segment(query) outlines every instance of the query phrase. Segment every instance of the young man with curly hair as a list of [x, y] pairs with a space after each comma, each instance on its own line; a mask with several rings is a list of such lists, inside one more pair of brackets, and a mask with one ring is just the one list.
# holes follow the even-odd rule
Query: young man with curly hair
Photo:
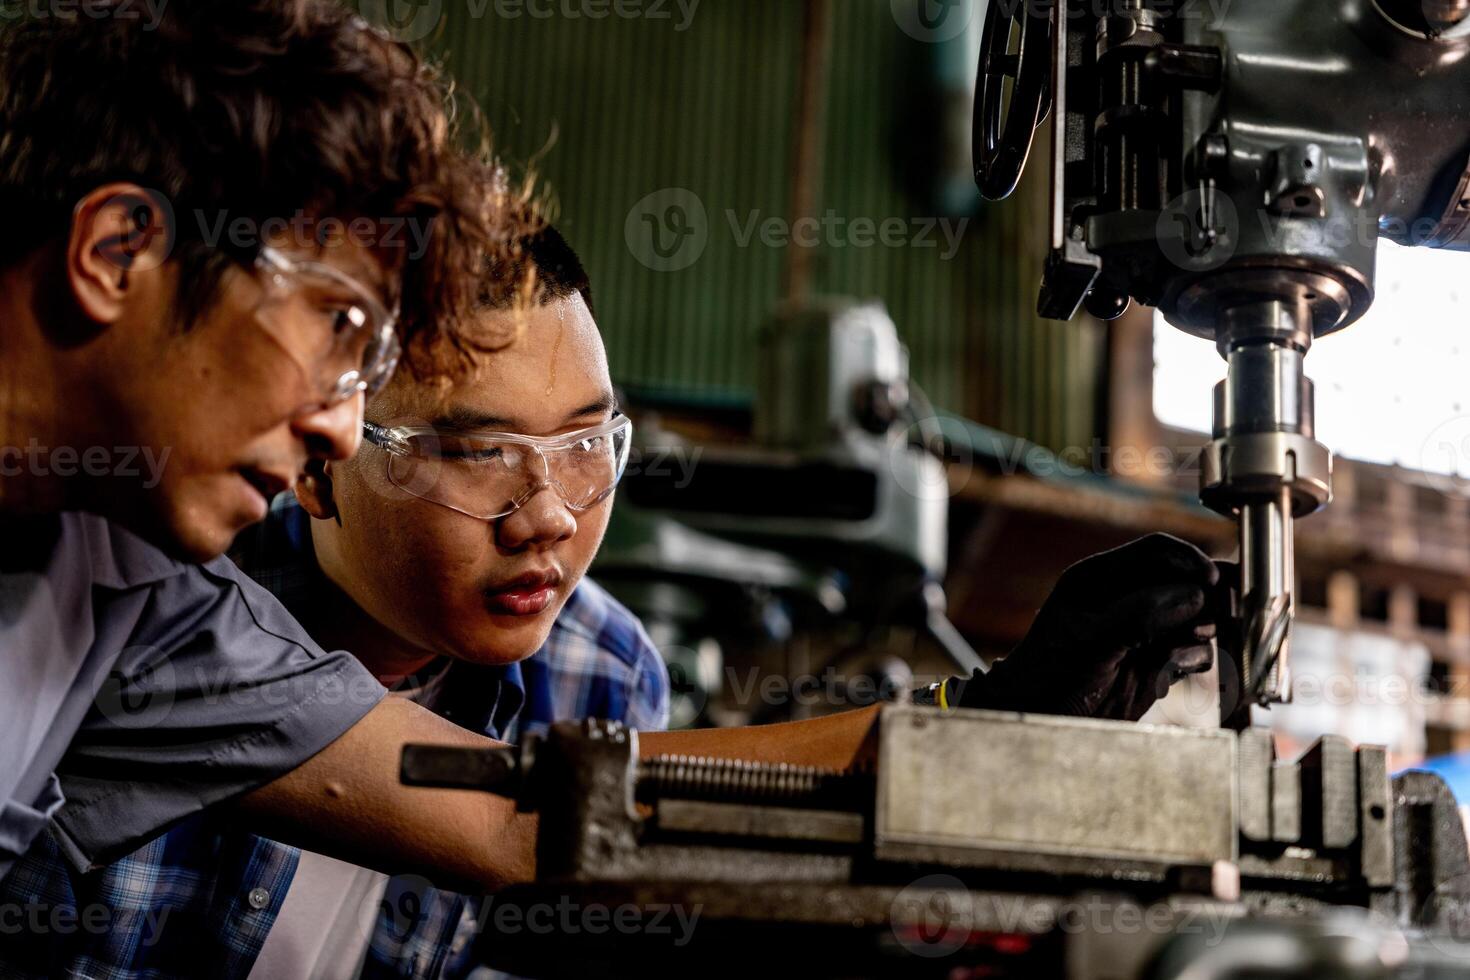
[[155, 25], [127, 15], [129, 4], [99, 0], [82, 16], [23, 15], [0, 30], [0, 196], [10, 223], [0, 251], [0, 649], [0, 878], [47, 825], [78, 869], [127, 853], [178, 820], [230, 800], [261, 826], [384, 866], [438, 870], [488, 884], [525, 874], [509, 810], [451, 794], [412, 794], [397, 785], [398, 747], [408, 738], [469, 736], [414, 704], [385, 702], [383, 687], [350, 655], [323, 652], [272, 598], [218, 556], [311, 461], [349, 460], [360, 445], [364, 399], [391, 377], [401, 348], [428, 357], [476, 302], [488, 251], [515, 238], [487, 168], [457, 147], [447, 86], [409, 50], [329, 0], [172, 0]]

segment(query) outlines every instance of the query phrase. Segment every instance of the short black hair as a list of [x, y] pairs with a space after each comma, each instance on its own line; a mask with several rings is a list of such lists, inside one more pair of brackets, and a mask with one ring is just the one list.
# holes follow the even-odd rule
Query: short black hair
[[516, 249], [498, 253], [488, 261], [481, 299], [482, 306], [494, 310], [512, 309], [524, 298], [528, 289], [534, 302], [543, 305], [579, 294], [595, 318], [596, 311], [590, 277], [579, 256], [559, 230], [550, 224], [542, 224], [521, 236]]

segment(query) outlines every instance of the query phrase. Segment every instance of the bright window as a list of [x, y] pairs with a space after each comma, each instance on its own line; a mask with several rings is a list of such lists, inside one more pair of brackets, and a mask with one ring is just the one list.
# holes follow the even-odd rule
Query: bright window
[[[1353, 459], [1470, 477], [1470, 254], [1384, 244], [1380, 249], [1376, 304], [1359, 323], [1317, 342], [1307, 359], [1307, 374], [1317, 383], [1317, 437], [1340, 455]], [[1165, 425], [1207, 433], [1212, 425], [1213, 385], [1225, 376], [1225, 366], [1211, 342], [1192, 337], [1168, 325], [1160, 315], [1155, 328], [1155, 413]]]

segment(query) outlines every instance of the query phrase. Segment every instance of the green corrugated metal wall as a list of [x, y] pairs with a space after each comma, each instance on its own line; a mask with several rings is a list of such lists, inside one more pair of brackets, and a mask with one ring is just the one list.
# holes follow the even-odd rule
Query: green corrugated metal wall
[[[797, 0], [701, 0], [688, 29], [678, 32], [679, 8], [670, 0], [671, 20], [551, 16], [496, 16], [497, 6], [445, 0], [445, 24], [435, 40], [451, 71], [486, 110], [502, 152], [523, 163], [533, 159], [560, 206], [560, 224], [585, 258], [594, 278], [602, 323], [618, 380], [712, 398], [748, 395], [755, 361], [752, 338], [780, 295], [783, 252], [755, 242], [742, 248], [736, 231], [751, 215], [787, 218], [791, 195], [791, 131], [797, 100], [803, 10]], [[945, 263], [938, 248], [822, 247], [816, 259], [816, 285], [821, 292], [884, 299], [912, 352], [915, 376], [939, 406], [1057, 447], [1087, 443], [1093, 433], [1103, 338], [1095, 327], [1038, 322], [1032, 311], [1045, 239], [1045, 159], [1037, 161], [1015, 200], [983, 209], [971, 222], [958, 256]], [[924, 48], [899, 30], [887, 0], [835, 0], [820, 214], [830, 208], [845, 219], [915, 218], [936, 213], [905, 166], [915, 142], [904, 127], [924, 115], [912, 94], [924, 74]], [[681, 271], [657, 272], [641, 263], [625, 239], [625, 224], [636, 203], [663, 188], [686, 188], [706, 206], [709, 240], [700, 261]]]

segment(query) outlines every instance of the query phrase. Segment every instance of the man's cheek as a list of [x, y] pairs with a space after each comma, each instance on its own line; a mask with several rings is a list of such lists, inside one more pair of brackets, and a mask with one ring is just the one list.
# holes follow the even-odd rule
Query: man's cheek
[[489, 525], [435, 505], [421, 505], [404, 517], [412, 542], [411, 546], [426, 578], [443, 580], [448, 584], [464, 583], [476, 588], [481, 588], [490, 574], [496, 555]]
[[594, 560], [600, 549], [609, 525], [613, 503], [613, 499], [609, 498], [592, 511], [579, 517], [577, 532], [570, 543], [577, 553], [579, 564], [579, 571], [585, 572]]

